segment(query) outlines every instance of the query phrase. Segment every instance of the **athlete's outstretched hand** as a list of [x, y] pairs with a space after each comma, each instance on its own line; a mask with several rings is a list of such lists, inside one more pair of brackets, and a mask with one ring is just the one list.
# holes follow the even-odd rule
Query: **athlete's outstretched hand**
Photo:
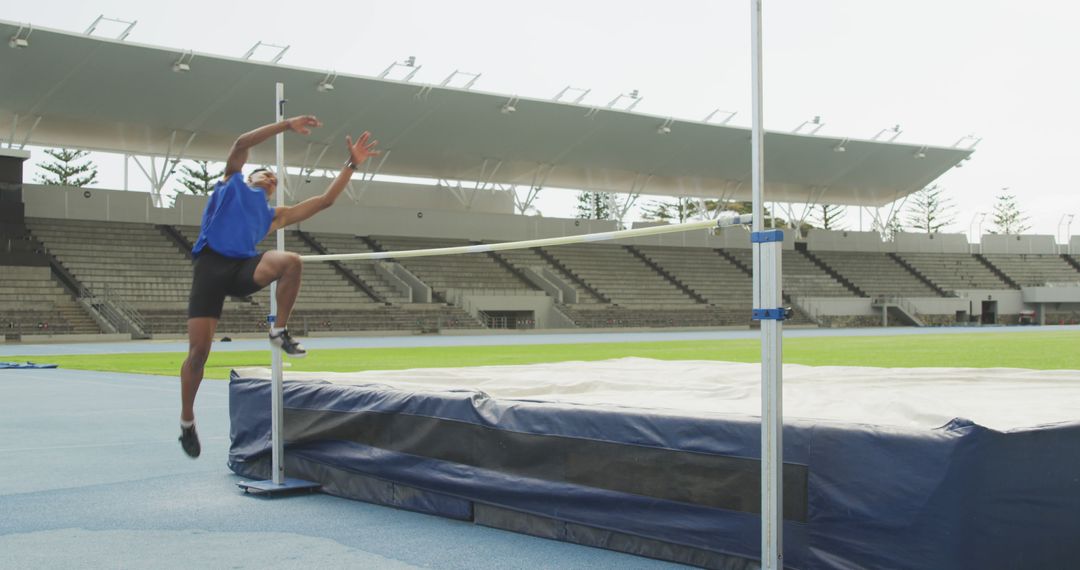
[[286, 120], [290, 130], [305, 135], [310, 134], [310, 128], [322, 127], [322, 123], [313, 115], [305, 115], [303, 116], [294, 117]]
[[371, 136], [369, 132], [365, 131], [354, 143], [350, 136], [346, 135], [346, 140], [351, 157], [351, 161], [354, 166], [358, 166], [371, 157], [381, 155], [381, 151], [375, 150], [375, 146], [379, 143], [376, 139], [369, 142]]

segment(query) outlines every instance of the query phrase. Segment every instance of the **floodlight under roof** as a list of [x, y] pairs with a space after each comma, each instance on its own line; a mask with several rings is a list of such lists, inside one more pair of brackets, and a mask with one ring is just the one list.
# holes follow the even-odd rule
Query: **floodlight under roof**
[[9, 40], [9, 47], [17, 49], [25, 48], [29, 46], [29, 37], [33, 30], [31, 23], [25, 25], [21, 25], [14, 35]]
[[332, 91], [334, 88], [333, 82], [337, 79], [337, 75], [335, 71], [330, 71], [318, 84], [316, 88], [318, 92], [327, 92]]
[[182, 53], [178, 60], [173, 64], [172, 69], [174, 72], [181, 73], [190, 71], [190, 64], [194, 57], [193, 52], [189, 50], [189, 51]]

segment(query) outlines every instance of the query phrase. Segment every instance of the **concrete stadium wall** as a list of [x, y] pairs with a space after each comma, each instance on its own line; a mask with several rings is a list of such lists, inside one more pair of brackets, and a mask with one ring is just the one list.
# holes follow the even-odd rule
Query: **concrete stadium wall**
[[574, 323], [556, 309], [551, 298], [545, 295], [473, 295], [465, 294], [461, 301], [460, 306], [474, 317], [479, 318], [479, 311], [533, 311], [535, 324], [536, 329], [561, 328], [575, 328]]
[[870, 252], [889, 251], [877, 232], [841, 231], [835, 231], [815, 229], [809, 229], [806, 239], [808, 249], [812, 251], [855, 251]]
[[[1017, 315], [1023, 311], [1035, 310], [1036, 306], [1024, 302], [1021, 291], [1009, 290], [968, 290], [958, 292], [959, 297], [941, 298], [936, 297], [914, 298], [905, 298], [920, 315], [953, 315], [960, 310], [977, 317], [982, 314], [982, 300], [996, 300], [999, 315]], [[872, 307], [873, 299], [867, 298], [800, 297], [797, 301], [802, 308], [814, 316], [880, 316], [880, 310]]]
[[[403, 189], [402, 197], [413, 191], [412, 201], [424, 202], [434, 193], [441, 193], [441, 200], [431, 202], [457, 207], [457, 209], [441, 209], [426, 203], [421, 207], [356, 205], [343, 196], [332, 208], [297, 226], [305, 231], [368, 235], [404, 235], [424, 237], [498, 241], [513, 241], [613, 231], [619, 229], [616, 222], [608, 220], [582, 220], [472, 211], [465, 211], [446, 189], [436, 190], [426, 187]], [[55, 218], [180, 225], [199, 225], [208, 198], [180, 194], [172, 208], [154, 208], [149, 193], [33, 185], [25, 185], [24, 198], [28, 217]], [[743, 227], [731, 227], [711, 236], [708, 230], [688, 232], [613, 242], [637, 245], [658, 245], [712, 247], [749, 247], [749, 231]], [[793, 247], [793, 234], [785, 234], [785, 248]]]
[[[366, 184], [354, 179], [352, 184], [358, 195], [361, 208], [394, 208], [428, 210], [432, 209], [453, 211], [457, 210], [478, 213], [510, 214], [514, 213], [514, 199], [508, 192], [487, 190], [462, 189], [470, 203], [466, 206], [460, 202], [448, 188], [427, 185], [385, 182], [371, 182]], [[308, 183], [301, 181], [294, 191], [293, 199], [286, 201], [297, 202], [323, 193], [332, 181], [324, 178], [317, 178]], [[349, 201], [349, 197], [344, 192], [338, 201]]]
[[971, 315], [981, 315], [981, 301], [986, 300], [993, 300], [998, 302], [998, 315], [1014, 315], [1027, 310], [1034, 310], [1034, 306], [1024, 303], [1022, 291], [1016, 290], [990, 289], [973, 289], [956, 291], [958, 298], [966, 303], [970, 302]]
[[970, 246], [964, 234], [937, 234], [915, 233], [900, 233], [895, 236], [888, 251], [902, 253], [970, 253]]
[[1049, 235], [986, 235], [981, 237], [981, 253], [986, 254], [1057, 254], [1058, 250], [1054, 237]]
[[[302, 230], [365, 235], [402, 235], [479, 240], [511, 241], [611, 231], [617, 229], [614, 221], [580, 220], [454, 210], [422, 208], [358, 206], [343, 198], [332, 208], [300, 225]], [[32, 185], [25, 185], [24, 200], [28, 217], [56, 218], [179, 225], [199, 225], [207, 198], [187, 195], [178, 196], [174, 208], [154, 208], [148, 193]]]
[[1072, 285], [1074, 286], [1038, 287], [1022, 287], [1022, 299], [1027, 303], [1080, 304], [1080, 285]]
[[[798, 303], [806, 310], [815, 315], [848, 316], [873, 316], [880, 315], [880, 309], [873, 308], [873, 299], [868, 298], [799, 297]], [[918, 313], [930, 315], [951, 315], [958, 311], [969, 311], [969, 299], [951, 298], [925, 297], [923, 298], [905, 298], [906, 301], [912, 304]], [[977, 311], [981, 311], [981, 307], [976, 307]]]
[[[714, 235], [710, 230], [699, 230], [621, 240], [611, 242], [626, 245], [645, 246], [706, 247], [711, 248], [750, 248], [750, 230], [744, 226], [735, 226], [722, 229]], [[784, 249], [794, 249], [794, 233], [785, 231]], [[666, 224], [661, 223], [637, 222], [632, 225], [633, 228], [649, 227]]]
[[[513, 241], [618, 230], [616, 222], [513, 215], [512, 196], [502, 192], [479, 191], [471, 209], [467, 210], [447, 189], [416, 185], [376, 183], [361, 196], [361, 205], [354, 204], [345, 195], [330, 209], [301, 225], [307, 231], [368, 235], [400, 235], [498, 241]], [[23, 197], [28, 217], [57, 218], [180, 225], [199, 225], [207, 197], [178, 195], [174, 207], [155, 208], [148, 192], [71, 188], [23, 184]], [[833, 231], [810, 229], [806, 241], [811, 250], [846, 251], [968, 253], [969, 247], [963, 234], [941, 234], [935, 235], [900, 233], [894, 242], [883, 242], [877, 232]], [[623, 244], [723, 248], [750, 248], [749, 229], [740, 226], [724, 229], [714, 236], [708, 229], [612, 242]], [[983, 253], [1057, 253], [1059, 249], [1051, 235], [999, 236], [983, 236], [981, 246]], [[322, 191], [323, 185], [313, 182], [298, 189], [298, 198], [302, 199]], [[784, 249], [793, 249], [796, 237], [794, 231], [785, 230]], [[1073, 236], [1069, 244], [1075, 254], [1080, 255], [1080, 236]], [[634, 223], [632, 227], [648, 227], [656, 223]]]
[[[923, 297], [925, 298], [905, 298], [905, 301], [911, 303], [919, 314], [928, 315], [954, 315], [958, 311], [962, 311], [969, 312], [969, 308], [971, 304], [969, 299], [951, 298]], [[981, 312], [981, 304], [976, 313], [977, 314]]]
[[846, 298], [824, 297], [801, 297], [796, 300], [802, 308], [813, 316], [823, 315], [840, 316], [872, 316], [880, 313], [872, 307], [872, 298]]
[[111, 221], [119, 222], [162, 223], [174, 224], [191, 223], [198, 224], [205, 198], [200, 198], [199, 208], [189, 207], [187, 214], [188, 220], [183, 222], [184, 208], [154, 208], [149, 193], [108, 190], [73, 188], [25, 184], [23, 194], [27, 217], [40, 217]]

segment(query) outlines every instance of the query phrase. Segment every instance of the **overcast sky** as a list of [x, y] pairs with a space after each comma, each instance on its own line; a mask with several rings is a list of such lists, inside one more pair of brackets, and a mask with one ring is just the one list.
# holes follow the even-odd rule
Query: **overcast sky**
[[[1074, 2], [999, 2], [984, 0], [764, 0], [765, 122], [769, 130], [790, 130], [817, 114], [825, 124], [818, 134], [865, 139], [896, 123], [902, 127], [900, 142], [950, 146], [969, 133], [982, 138], [971, 161], [938, 179], [957, 205], [953, 232], [966, 233], [975, 213], [992, 210], [995, 196], [1007, 187], [1031, 219], [1032, 233], [1056, 235], [1063, 214], [1080, 214], [1080, 188], [1071, 172], [1077, 161], [1080, 34], [1080, 7]], [[423, 68], [413, 81], [437, 84], [456, 69], [483, 74], [473, 89], [532, 97], [550, 98], [568, 85], [593, 90], [584, 102], [603, 105], [620, 93], [638, 89], [643, 99], [636, 111], [699, 120], [716, 108], [737, 112], [732, 124], [750, 125], [749, 0], [644, 2], [637, 0], [515, 2], [490, 0], [353, 2], [212, 2], [201, 0], [170, 3], [125, 0], [7, 3], [0, 18], [80, 33], [99, 15], [138, 21], [128, 41], [240, 57], [258, 41], [291, 46], [281, 64], [375, 76], [392, 61], [414, 55]], [[540, 206], [546, 215], [570, 215], [566, 204], [549, 198]], [[102, 25], [97, 35], [115, 37], [123, 25]], [[858, 216], [851, 210], [842, 223], [857, 230]], [[272, 49], [254, 56], [269, 60]], [[1071, 232], [1080, 233], [1080, 219]]]

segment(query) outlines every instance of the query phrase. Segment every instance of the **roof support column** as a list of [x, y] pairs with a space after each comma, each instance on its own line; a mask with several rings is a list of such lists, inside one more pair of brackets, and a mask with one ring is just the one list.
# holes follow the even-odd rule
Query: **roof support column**
[[623, 220], [635, 204], [644, 190], [652, 179], [653, 175], [645, 175], [638, 172], [633, 180], [629, 191], [625, 196], [627, 197], [620, 202], [616, 197], [616, 193], [610, 193], [606, 194], [606, 198], [609, 202], [609, 209], [621, 226]]
[[370, 161], [365, 161], [365, 168], [361, 175], [361, 179], [357, 189], [355, 188], [351, 179], [346, 188], [348, 195], [354, 203], [359, 204], [359, 200], [369, 187], [374, 178], [381, 170], [391, 154], [393, 152], [389, 149], [382, 152], [382, 157], [372, 171], [370, 168]]
[[[147, 178], [151, 185], [151, 196], [155, 207], [163, 207], [162, 190], [169, 179], [174, 173], [180, 160], [184, 157], [188, 148], [197, 135], [197, 132], [191, 132], [181, 150], [173, 157], [173, 149], [178, 131], [174, 129], [170, 135], [169, 145], [162, 160], [161, 172], [159, 176], [156, 156], [148, 155], [150, 171], [145, 168], [136, 156], [129, 155]], [[126, 185], [126, 162], [125, 164], [125, 187]]]
[[283, 178], [285, 178], [287, 183], [285, 188], [288, 198], [295, 200], [295, 196], [291, 189], [300, 187], [301, 182], [311, 175], [314, 170], [309, 164], [319, 164], [329, 148], [329, 145], [322, 144], [322, 149], [318, 156], [313, 163], [309, 161], [314, 143], [309, 142], [306, 149], [304, 160], [300, 169], [295, 176], [289, 177], [287, 170], [283, 173]]
[[511, 192], [514, 200], [515, 208], [519, 214], [524, 215], [532, 208], [532, 204], [546, 183], [547, 178], [555, 168], [554, 164], [546, 163], [540, 163], [537, 167], [533, 174], [533, 179], [525, 199], [523, 201], [517, 193], [516, 187], [511, 188]]
[[42, 116], [38, 115], [34, 117], [34, 122], [27, 131], [22, 140], [16, 147], [15, 144], [15, 140], [17, 136], [17, 132], [19, 119], [19, 114], [13, 114], [11, 132], [8, 142], [8, 148], [16, 148], [20, 150], [24, 149], [26, 145], [30, 142], [32, 136], [35, 130], [42, 120]]

